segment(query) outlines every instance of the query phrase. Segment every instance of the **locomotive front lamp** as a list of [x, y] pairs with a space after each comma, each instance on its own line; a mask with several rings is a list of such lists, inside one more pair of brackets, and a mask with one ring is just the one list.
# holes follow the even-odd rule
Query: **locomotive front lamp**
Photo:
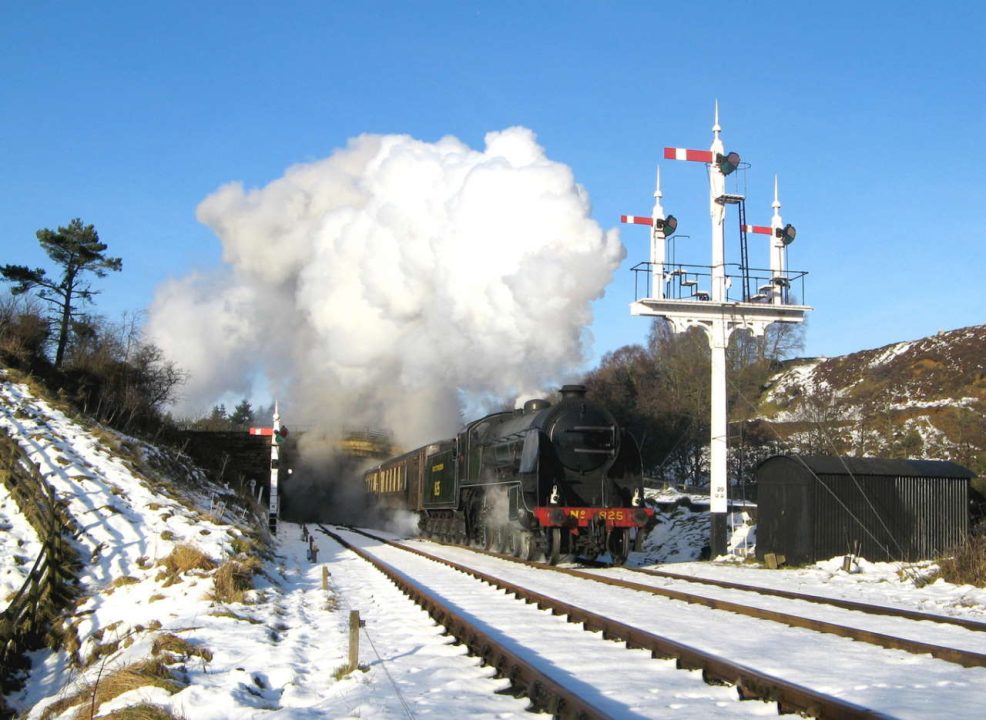
[[789, 245], [796, 239], [796, 229], [792, 224], [787, 224], [783, 229], [779, 228], [775, 231], [776, 236], [781, 239], [785, 246]]
[[719, 153], [716, 154], [716, 163], [723, 175], [727, 176], [736, 170], [739, 166], [741, 160], [739, 155], [735, 152], [731, 152], [726, 155]]

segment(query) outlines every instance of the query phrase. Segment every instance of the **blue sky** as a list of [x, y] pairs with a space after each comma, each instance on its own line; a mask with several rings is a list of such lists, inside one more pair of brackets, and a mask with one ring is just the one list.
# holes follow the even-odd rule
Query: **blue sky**
[[[620, 213], [650, 214], [654, 173], [664, 145], [708, 148], [714, 100], [718, 99], [725, 145], [747, 160], [747, 220], [768, 225], [774, 173], [779, 174], [783, 218], [799, 227], [789, 266], [810, 272], [804, 300], [812, 305], [805, 354], [832, 356], [986, 321], [982, 275], [986, 262], [980, 152], [986, 129], [986, 15], [973, 2], [683, 3], [649, 2], [267, 2], [69, 3], [0, 1], [0, 215], [4, 222], [0, 262], [43, 265], [34, 232], [83, 217], [124, 261], [124, 272], [99, 282], [98, 310], [110, 317], [148, 306], [159, 282], [220, 264], [220, 242], [195, 219], [195, 208], [212, 190], [234, 179], [256, 187], [281, 176], [289, 165], [321, 159], [360, 133], [406, 133], [429, 142], [450, 134], [479, 149], [486, 132], [521, 124], [535, 131], [549, 158], [569, 165], [592, 199], [593, 217], [605, 228], [617, 226]], [[646, 229], [623, 226], [628, 258], [594, 310], [592, 357], [647, 337], [648, 321], [628, 315], [635, 288], [629, 266], [647, 258]], [[662, 161], [664, 205], [701, 249], [696, 262], [707, 263], [709, 226], [702, 166]]]

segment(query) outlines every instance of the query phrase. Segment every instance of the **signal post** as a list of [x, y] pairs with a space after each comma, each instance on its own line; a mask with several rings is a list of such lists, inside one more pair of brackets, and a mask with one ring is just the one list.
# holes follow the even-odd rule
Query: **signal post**
[[249, 428], [249, 434], [254, 435], [271, 437], [270, 480], [268, 502], [268, 519], [269, 529], [272, 534], [276, 534], [279, 515], [279, 501], [278, 480], [280, 460], [278, 451], [288, 435], [288, 429], [280, 424], [280, 417], [276, 401], [272, 427]]
[[[770, 227], [746, 225], [744, 196], [726, 193], [725, 178], [741, 165], [738, 153], [726, 153], [720, 135], [721, 130], [716, 106], [712, 145], [708, 151], [668, 147], [664, 149], [664, 159], [700, 162], [708, 166], [711, 227], [711, 265], [676, 265], [667, 263], [667, 243], [679, 223], [673, 216], [664, 214], [659, 172], [652, 217], [621, 216], [622, 222], [651, 225], [651, 260], [646, 264], [650, 281], [647, 296], [630, 304], [631, 315], [666, 318], [673, 332], [678, 333], [697, 327], [703, 330], [709, 342], [711, 353], [710, 466], [710, 508], [712, 516], [711, 558], [726, 553], [726, 514], [728, 510], [726, 352], [732, 332], [744, 330], [761, 337], [771, 323], [801, 323], [811, 307], [790, 303], [791, 280], [801, 280], [806, 273], [787, 271], [785, 250], [797, 234], [794, 227], [782, 223], [775, 179], [774, 214]], [[747, 251], [747, 232], [770, 235], [770, 269], [757, 279], [749, 266]], [[725, 248], [725, 218], [728, 205], [737, 205], [740, 216], [741, 263], [727, 266]], [[737, 299], [729, 297], [735, 281], [740, 279]], [[755, 294], [749, 285], [754, 278], [760, 282]], [[736, 266], [734, 275], [726, 272]]]

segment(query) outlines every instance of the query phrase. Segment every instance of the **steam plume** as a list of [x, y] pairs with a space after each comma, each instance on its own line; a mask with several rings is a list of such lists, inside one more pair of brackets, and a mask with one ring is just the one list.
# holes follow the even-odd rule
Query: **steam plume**
[[453, 433], [465, 404], [473, 411], [486, 400], [536, 392], [577, 369], [583, 358], [583, 334], [591, 319], [590, 301], [601, 296], [624, 252], [615, 230], [604, 231], [589, 216], [589, 198], [567, 166], [548, 159], [531, 131], [516, 127], [486, 135], [484, 151], [475, 151], [451, 136], [429, 144], [404, 135], [361, 135], [326, 159], [293, 167], [263, 188], [246, 190], [239, 182], [220, 187], [199, 205], [196, 216], [221, 239], [226, 267], [212, 276], [197, 275], [171, 281], [158, 288], [148, 328], [153, 341], [192, 376], [179, 412], [203, 412], [225, 392], [247, 394], [258, 372], [267, 376], [285, 411], [330, 426], [386, 427], [406, 448]]

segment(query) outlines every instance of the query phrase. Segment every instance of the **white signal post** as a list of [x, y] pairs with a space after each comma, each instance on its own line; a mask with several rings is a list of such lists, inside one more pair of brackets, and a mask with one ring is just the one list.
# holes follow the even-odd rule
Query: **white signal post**
[[279, 410], [276, 400], [273, 416], [273, 434], [271, 440], [271, 456], [269, 514], [269, 528], [272, 533], [276, 534], [279, 511], [278, 481], [279, 461], [279, 445], [282, 440]]
[[774, 199], [772, 204], [773, 212], [771, 223], [771, 233], [770, 262], [773, 288], [772, 301], [775, 305], [783, 304], [787, 300], [786, 273], [786, 244], [782, 236], [784, 225], [779, 211], [781, 206], [778, 197], [778, 183], [777, 178], [775, 174], [774, 183]]
[[277, 401], [275, 402], [272, 427], [249, 428], [249, 435], [271, 437], [269, 500], [268, 520], [270, 532], [276, 534], [279, 515], [278, 475], [279, 471], [279, 447], [287, 434], [287, 429], [281, 427]]
[[646, 225], [651, 227], [650, 261], [651, 265], [651, 288], [652, 298], [663, 299], [665, 295], [664, 288], [664, 267], [666, 260], [666, 238], [665, 213], [661, 202], [662, 196], [660, 185], [660, 169], [658, 168], [656, 178], [656, 188], [654, 194], [655, 201], [650, 218], [626, 215], [621, 216], [621, 223]]
[[[727, 296], [732, 281], [726, 274], [725, 240], [726, 205], [744, 201], [741, 196], [727, 194], [725, 187], [726, 174], [720, 164], [724, 159], [732, 162], [731, 172], [740, 161], [736, 154], [726, 155], [720, 135], [718, 108], [716, 104], [712, 146], [709, 151], [669, 148], [664, 149], [665, 159], [707, 163], [709, 172], [709, 206], [711, 221], [711, 285], [709, 294], [696, 293], [687, 298], [667, 297], [664, 284], [663, 230], [660, 236], [661, 252], [656, 251], [656, 243], [652, 245], [652, 297], [636, 300], [630, 307], [632, 315], [667, 318], [674, 332], [683, 332], [693, 327], [700, 327], [706, 334], [711, 350], [710, 507], [712, 514], [712, 558], [726, 552], [727, 474], [727, 434], [726, 349], [733, 331], [741, 328], [761, 337], [773, 322], [801, 323], [810, 306], [787, 304], [788, 294], [780, 291], [789, 285], [783, 255], [786, 244], [781, 235], [782, 227], [775, 186], [774, 216], [771, 227], [746, 226], [745, 231], [771, 235], [771, 303], [755, 302], [750, 298], [732, 302]], [[658, 187], [653, 223], [656, 242], [658, 210], [663, 217]]]

